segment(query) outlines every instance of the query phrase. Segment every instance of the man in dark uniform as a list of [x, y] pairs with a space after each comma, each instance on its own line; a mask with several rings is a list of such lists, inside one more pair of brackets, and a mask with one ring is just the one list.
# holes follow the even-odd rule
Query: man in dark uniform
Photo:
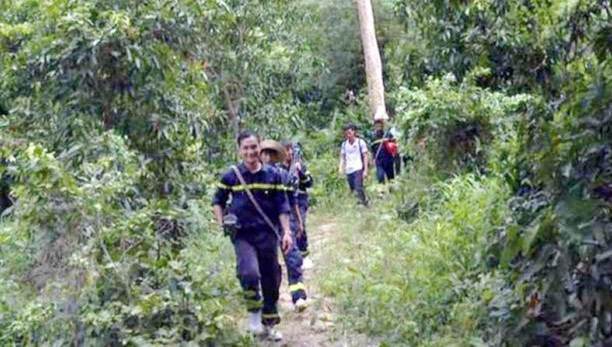
[[[280, 240], [283, 252], [287, 252], [292, 248], [292, 243], [289, 219], [290, 209], [284, 190], [282, 179], [278, 170], [271, 166], [263, 164], [260, 159], [260, 141], [257, 134], [248, 131], [240, 134], [237, 140], [242, 161], [237, 167], [246, 184], [246, 188], [232, 168], [224, 174], [214, 197], [213, 203], [215, 216], [219, 225], [223, 226], [224, 222], [223, 212], [231, 195], [231, 201], [227, 213], [235, 216], [237, 231], [232, 235], [237, 261], [238, 277], [242, 286], [250, 315], [249, 329], [252, 333], [259, 334], [265, 333], [269, 339], [278, 340], [283, 338], [273, 327], [281, 321], [277, 309], [281, 276], [281, 270], [278, 260], [278, 249]], [[251, 192], [262, 213], [250, 199], [247, 191]], [[282, 230], [279, 235], [276, 225], [280, 225]]]
[[303, 282], [303, 273], [302, 269], [303, 261], [301, 253], [296, 244], [296, 238], [297, 234], [302, 232], [303, 223], [296, 196], [297, 182], [281, 164], [285, 160], [286, 154], [285, 147], [276, 141], [270, 140], [265, 140], [261, 142], [261, 156], [262, 160], [265, 164], [274, 165], [280, 172], [286, 187], [286, 193], [291, 208], [290, 223], [292, 234], [292, 238], [294, 243], [292, 249], [286, 254], [284, 258], [287, 270], [288, 281], [292, 299], [296, 311], [301, 312], [307, 308], [307, 298], [306, 289]]
[[306, 221], [309, 205], [309, 198], [307, 189], [311, 188], [314, 183], [313, 179], [303, 159], [296, 153], [296, 149], [299, 150], [292, 141], [287, 141], [283, 142], [287, 155], [283, 167], [287, 169], [297, 183], [297, 201], [303, 225], [300, 232], [299, 228], [296, 237], [297, 246], [301, 253], [304, 260], [303, 267], [306, 269], [312, 267], [312, 263], [307, 257], [309, 253], [308, 246], [308, 240], [306, 230]]
[[374, 131], [372, 135], [372, 142], [371, 149], [374, 156], [374, 161], [376, 168], [376, 178], [379, 183], [384, 183], [386, 178], [389, 182], [395, 178], [395, 168], [394, 166], [395, 158], [393, 154], [389, 153], [385, 146], [385, 142], [390, 141], [394, 141], [393, 137], [389, 131], [385, 132], [383, 120], [377, 119], [374, 123]]

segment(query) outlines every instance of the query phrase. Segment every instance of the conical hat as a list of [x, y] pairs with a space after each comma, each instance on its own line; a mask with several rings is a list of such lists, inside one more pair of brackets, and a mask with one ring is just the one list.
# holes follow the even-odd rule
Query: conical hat
[[280, 143], [274, 140], [263, 140], [260, 144], [260, 151], [268, 150], [272, 152], [271, 159], [275, 162], [283, 162], [285, 159], [287, 154], [284, 146]]

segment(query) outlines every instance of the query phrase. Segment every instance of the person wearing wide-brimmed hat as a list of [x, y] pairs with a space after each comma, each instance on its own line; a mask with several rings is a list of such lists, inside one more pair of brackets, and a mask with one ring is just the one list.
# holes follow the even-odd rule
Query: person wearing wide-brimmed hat
[[292, 233], [293, 247], [286, 253], [284, 258], [287, 269], [288, 281], [293, 303], [296, 310], [300, 312], [304, 311], [307, 307], [307, 299], [306, 290], [303, 281], [303, 274], [302, 270], [303, 260], [302, 255], [297, 245], [296, 238], [297, 234], [302, 232], [303, 224], [297, 200], [297, 183], [289, 172], [281, 165], [285, 160], [287, 153], [284, 146], [278, 142], [273, 140], [265, 140], [261, 142], [261, 157], [263, 162], [270, 165], [274, 165], [281, 173], [286, 186], [287, 196], [292, 212], [290, 216], [290, 224]]

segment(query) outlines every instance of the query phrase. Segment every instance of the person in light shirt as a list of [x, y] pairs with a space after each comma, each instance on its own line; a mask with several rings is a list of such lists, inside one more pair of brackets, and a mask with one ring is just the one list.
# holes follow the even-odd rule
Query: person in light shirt
[[357, 127], [353, 124], [348, 124], [344, 129], [344, 135], [345, 139], [341, 145], [339, 167], [339, 173], [346, 176], [350, 190], [355, 193], [359, 203], [365, 206], [370, 205], [365, 193], [363, 182], [368, 175], [369, 167], [368, 147], [365, 140], [357, 136]]

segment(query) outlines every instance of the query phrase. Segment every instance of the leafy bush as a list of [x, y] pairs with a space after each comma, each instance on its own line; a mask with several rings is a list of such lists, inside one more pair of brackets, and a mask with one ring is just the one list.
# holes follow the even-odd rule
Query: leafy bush
[[343, 232], [337, 244], [342, 244], [342, 250], [335, 249], [332, 255], [332, 271], [323, 273], [323, 288], [338, 301], [347, 314], [345, 318], [359, 330], [369, 334], [380, 335], [390, 344], [398, 343], [428, 345], [443, 345], [443, 340], [468, 343], [473, 339], [482, 340], [486, 337], [481, 331], [487, 324], [487, 305], [502, 282], [495, 274], [482, 274], [487, 266], [486, 244], [488, 239], [509, 213], [504, 201], [510, 192], [507, 186], [498, 179], [483, 179], [467, 174], [436, 185], [439, 199], [421, 205], [428, 206], [410, 223], [402, 222], [391, 208], [398, 200], [392, 199], [364, 217], [355, 227], [356, 219], [349, 217], [358, 211], [348, 211], [344, 216], [345, 222], [338, 228]]
[[472, 72], [471, 78], [458, 85], [451, 73], [440, 79], [430, 78], [422, 89], [400, 88], [393, 96], [398, 109], [397, 121], [404, 131], [403, 143], [406, 153], [417, 159], [416, 166], [431, 165], [430, 169], [438, 175], [442, 175], [476, 170], [481, 171], [485, 169], [490, 151], [487, 149], [497, 136], [506, 137], [506, 131], [514, 131], [512, 127], [500, 127], [535, 103], [532, 96], [524, 95], [508, 96], [499, 92], [492, 92], [473, 85], [474, 76], [487, 75], [487, 71], [477, 70]]
[[14, 217], [2, 224], [0, 257], [3, 263], [1, 290], [2, 314], [0, 339], [4, 344], [79, 343], [92, 340], [107, 345], [118, 345], [129, 342], [140, 343], [174, 344], [184, 340], [234, 344], [245, 343], [242, 337], [234, 333], [235, 324], [229, 315], [236, 308], [228, 298], [238, 294], [231, 263], [221, 259], [233, 259], [226, 240], [210, 234], [213, 229], [203, 216], [209, 215], [196, 200], [189, 200], [185, 209], [170, 209], [163, 200], [145, 200], [139, 193], [136, 185], [146, 166], [127, 147], [123, 139], [107, 132], [102, 142], [96, 144], [97, 160], [86, 161], [79, 167], [68, 167], [40, 146], [31, 144], [23, 152], [15, 148], [9, 160], [9, 170], [16, 176]]

